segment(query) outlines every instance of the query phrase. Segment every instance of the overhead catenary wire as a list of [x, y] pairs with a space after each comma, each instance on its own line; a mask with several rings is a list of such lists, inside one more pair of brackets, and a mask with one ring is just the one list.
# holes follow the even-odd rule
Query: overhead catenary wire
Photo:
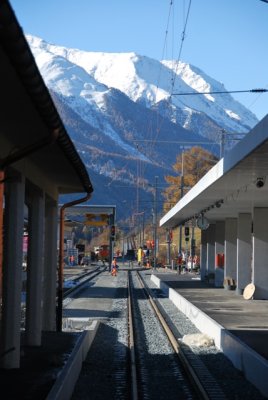
[[[201, 144], [212, 145], [216, 144], [214, 142], [204, 141], [188, 141], [164, 140], [157, 140], [156, 143], [160, 143], [175, 144], [192, 145]], [[146, 139], [137, 139], [136, 142], [150, 142], [150, 140]]]
[[162, 55], [161, 59], [164, 59], [164, 54], [167, 47], [167, 40], [169, 27], [171, 15], [171, 12], [173, 4], [173, 0], [170, 0], [168, 16], [166, 29], [165, 32], [164, 44], [163, 46]]
[[[149, 121], [148, 126], [148, 135], [150, 131], [151, 138], [142, 142], [146, 145], [146, 150], [145, 154], [151, 154], [156, 143], [161, 143], [157, 139], [159, 135], [161, 129], [160, 122], [163, 123], [164, 122], [164, 118], [159, 119], [159, 112], [155, 113], [157, 118], [155, 131], [153, 133], [153, 120]], [[139, 185], [146, 170], [147, 164], [143, 164], [141, 160], [137, 162], [137, 178], [136, 182], [137, 204], [137, 211], [139, 207], [138, 205], [139, 199]], [[167, 40], [170, 22], [172, 14], [172, 7], [173, 9], [173, 18], [174, 16], [174, 0], [170, 0], [169, 9], [165, 34], [164, 44], [162, 54], [162, 59], [167, 46]], [[178, 59], [180, 58], [186, 34], [186, 29], [189, 17], [190, 10], [191, 4], [191, 0], [190, 0], [186, 17], [181, 37], [181, 42]], [[157, 84], [157, 90], [159, 89], [159, 85], [162, 68], [160, 68]], [[171, 93], [174, 87], [175, 78], [172, 79]], [[168, 101], [171, 102], [171, 98], [169, 95]], [[174, 73], [174, 78], [176, 75], [176, 70], [172, 73]], [[193, 145], [197, 143], [195, 143], [188, 143]], [[207, 144], [206, 142], [201, 144]], [[178, 66], [178, 60], [177, 63]], [[144, 153], [144, 151], [141, 152]]]
[[253, 93], [263, 93], [268, 92], [268, 89], [261, 88], [258, 88], [254, 89], [242, 90], [224, 91], [214, 91], [198, 92], [200, 91], [192, 92], [187, 92], [173, 93], [170, 95], [174, 96], [193, 95], [203, 95], [220, 94], [239, 93], [244, 93], [248, 92]]
[[[149, 139], [144, 142], [146, 144], [146, 148], [141, 150], [136, 143], [137, 150], [143, 152], [148, 157], [153, 154], [153, 150], [160, 132], [161, 128], [160, 120], [163, 124], [164, 119], [158, 117], [160, 116], [159, 111], [156, 111], [156, 127], [153, 131], [153, 117], [148, 122], [148, 126], [147, 131]], [[146, 168], [147, 168], [147, 164], [143, 163], [142, 164], [142, 160], [137, 160], [137, 168], [136, 191], [136, 205], [137, 213], [139, 210], [139, 204], [140, 200], [139, 187], [143, 177], [144, 177]], [[165, 33], [164, 43], [162, 53], [162, 60], [167, 46], [167, 41], [168, 33], [172, 11], [173, 4], [173, 0], [170, 0], [168, 15]], [[163, 67], [162, 62], [161, 64], [157, 81], [156, 96], [159, 89], [160, 79]]]
[[[155, 143], [155, 139], [158, 135], [160, 130], [159, 128], [159, 122], [158, 118], [159, 114], [157, 111], [156, 116], [157, 119], [156, 124], [157, 128], [156, 129], [156, 133], [153, 132], [152, 120], [150, 119], [147, 126], [147, 133], [149, 138], [151, 135], [151, 139], [148, 139], [146, 143], [148, 143], [147, 147], [141, 151], [143, 155], [144, 153], [148, 158], [152, 154]], [[142, 177], [144, 177], [146, 168], [147, 166], [140, 161], [137, 160], [137, 174], [136, 183], [137, 205], [138, 210], [139, 184], [142, 180]], [[164, 43], [162, 53], [162, 58], [163, 58], [165, 50], [167, 43], [168, 28], [170, 21], [171, 13], [173, 2], [173, 0], [170, 0], [170, 2], [167, 23], [165, 33]], [[163, 67], [162, 62], [161, 64], [157, 81], [157, 92], [159, 88], [159, 85], [161, 73]], [[138, 151], [141, 150], [136, 146]]]
[[[155, 132], [153, 132], [152, 127], [152, 121], [151, 119], [148, 125], [148, 134], [150, 133], [151, 134], [151, 138], [148, 142], [147, 150], [149, 154], [149, 155], [153, 153], [153, 149], [156, 143], [156, 140], [159, 135], [161, 128], [159, 118], [159, 113], [157, 110], [156, 115], [156, 128]], [[171, 16], [172, 12], [172, 8], [174, 4], [173, 0], [170, 0], [169, 7], [167, 22], [165, 31], [165, 35], [161, 59], [164, 59], [164, 55], [167, 48], [167, 41], [168, 35]], [[158, 92], [159, 88], [161, 74], [163, 69], [163, 65], [161, 62], [160, 65], [159, 74], [157, 80], [156, 95], [156, 97]], [[145, 173], [146, 167], [144, 164], [144, 168], [143, 173]], [[163, 124], [163, 120], [162, 118], [162, 122]]]
[[185, 21], [184, 26], [181, 37], [181, 42], [179, 50], [179, 53], [176, 62], [174, 73], [172, 80], [172, 84], [171, 93], [172, 93], [174, 88], [177, 75], [177, 71], [179, 63], [181, 59], [181, 56], [184, 42], [186, 34], [186, 30], [188, 22], [191, 6], [191, 0], [189, 2], [189, 3]]
[[[183, 30], [181, 36], [181, 42], [180, 46], [179, 55], [177, 59], [177, 65], [178, 67], [179, 60], [181, 56], [183, 45], [183, 43], [185, 39], [186, 33], [186, 29], [189, 17], [191, 5], [191, 0], [189, 2], [186, 18], [184, 24]], [[159, 112], [157, 112], [157, 125], [155, 135], [152, 134], [152, 140], [147, 142], [151, 144], [148, 147], [148, 151], [153, 150], [153, 148], [157, 142], [157, 138], [158, 138], [161, 128], [159, 118]], [[167, 22], [167, 26], [165, 32], [165, 37], [162, 55], [162, 59], [163, 58], [164, 52], [167, 46], [167, 39], [169, 28], [171, 16], [171, 11], [173, 6], [173, 11], [174, 9], [174, 1], [171, 0], [169, 5], [169, 9]], [[173, 73], [173, 76], [171, 76], [171, 87], [170, 92], [171, 94], [174, 88], [176, 72], [177, 67]], [[157, 89], [158, 90], [159, 88], [160, 76], [162, 69], [161, 67], [160, 69], [160, 73], [158, 78]], [[171, 96], [169, 96], [168, 101], [168, 103], [171, 103]], [[162, 118], [162, 123], [164, 122], [164, 118]], [[146, 166], [145, 165], [144, 168], [144, 172], [146, 168]]]
[[[148, 133], [149, 139], [142, 141], [141, 139], [140, 142], [144, 142], [144, 148], [140, 147], [136, 145], [137, 151], [144, 154], [152, 152], [156, 143], [165, 143], [165, 141], [158, 141], [157, 139], [159, 135], [161, 130], [161, 126], [164, 121], [164, 117], [158, 118], [161, 116], [157, 110], [156, 115], [156, 128], [154, 128], [153, 120], [148, 121]], [[177, 73], [177, 70], [183, 47], [184, 42], [186, 37], [186, 32], [187, 24], [189, 19], [191, 4], [191, 0], [189, 2], [185, 20], [184, 21], [183, 28], [181, 36], [181, 42], [179, 48], [179, 54], [177, 60], [176, 68], [173, 71], [174, 76], [172, 80], [171, 87], [171, 93], [174, 88], [175, 81]], [[139, 211], [140, 191], [140, 185], [143, 180], [142, 178], [148, 165], [147, 163], [143, 163], [141, 159], [137, 159], [137, 167], [136, 190], [136, 206], [137, 212]], [[163, 51], [162, 55], [164, 55], [165, 50], [167, 47], [167, 38], [173, 10], [173, 18], [175, 5], [173, 0], [171, 0], [169, 5], [169, 9], [166, 29], [165, 31], [165, 35]], [[208, 142], [194, 142], [184, 143], [177, 141], [170, 141], [169, 143], [188, 145], [205, 144], [211, 144]], [[160, 68], [160, 71], [157, 83], [157, 91], [159, 88], [159, 86], [161, 71], [164, 68]], [[109, 185], [113, 184], [116, 179], [116, 175], [113, 176], [115, 177], [111, 177], [111, 181]], [[168, 102], [172, 100], [170, 96], [168, 98]], [[139, 139], [134, 141], [139, 142]]]
[[[258, 96], [256, 96], [254, 100], [249, 103], [247, 107], [250, 109], [252, 108], [252, 107], [258, 100], [262, 95], [264, 93], [259, 93]], [[265, 87], [266, 90], [268, 88], [268, 84], [266, 84]]]

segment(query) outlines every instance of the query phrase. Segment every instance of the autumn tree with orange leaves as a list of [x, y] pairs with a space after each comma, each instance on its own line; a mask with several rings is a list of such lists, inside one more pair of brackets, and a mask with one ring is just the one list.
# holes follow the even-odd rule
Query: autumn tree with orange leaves
[[181, 197], [181, 192], [182, 170], [183, 168], [183, 195], [200, 180], [206, 173], [210, 169], [215, 165], [218, 160], [213, 154], [206, 150], [198, 146], [195, 146], [188, 150], [183, 152], [177, 156], [176, 162], [173, 166], [173, 170], [175, 171], [176, 175], [172, 176], [165, 176], [165, 180], [169, 185], [165, 190], [163, 194], [165, 199], [163, 208], [166, 213], [169, 210], [178, 202]]

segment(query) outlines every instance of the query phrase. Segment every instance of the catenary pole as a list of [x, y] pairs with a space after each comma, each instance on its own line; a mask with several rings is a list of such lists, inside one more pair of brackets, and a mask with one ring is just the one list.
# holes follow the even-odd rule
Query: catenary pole
[[157, 262], [157, 190], [158, 180], [158, 176], [155, 176], [155, 188], [154, 205], [154, 269], [156, 268]]
[[[180, 194], [180, 198], [182, 198], [184, 194], [184, 151], [182, 151], [182, 155], [181, 172], [181, 177]], [[182, 225], [180, 225], [179, 228], [179, 254], [181, 257], [182, 253]]]

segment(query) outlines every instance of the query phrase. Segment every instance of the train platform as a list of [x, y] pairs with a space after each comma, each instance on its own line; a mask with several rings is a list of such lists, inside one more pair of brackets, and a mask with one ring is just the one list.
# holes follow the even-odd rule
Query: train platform
[[[110, 275], [107, 270], [96, 283], [88, 285], [88, 292], [83, 293], [83, 297], [76, 296], [75, 300], [64, 308], [63, 332], [42, 332], [42, 345], [38, 347], [23, 346], [24, 339], [22, 335], [21, 360], [21, 368], [16, 370], [0, 370], [0, 381], [3, 399], [40, 400], [67, 400], [72, 392], [77, 380], [84, 360], [92, 342], [98, 330], [99, 323], [107, 318], [116, 317], [112, 308], [113, 301], [118, 290], [117, 278]], [[242, 370], [246, 377], [268, 397], [268, 352], [266, 343], [268, 339], [268, 300], [246, 300], [234, 291], [221, 288], [215, 288], [212, 284], [201, 282], [198, 275], [187, 273], [179, 275], [174, 271], [160, 269], [152, 272], [151, 278], [155, 285], [163, 290], [179, 309], [185, 313], [197, 327], [201, 331], [213, 337], [217, 346], [228, 356], [236, 367]], [[128, 263], [121, 269], [128, 268]]]
[[36, 347], [28, 346], [24, 346], [24, 335], [22, 332], [21, 361], [21, 368], [9, 370], [0, 369], [1, 399], [42, 400], [64, 400], [69, 399], [77, 380], [84, 360], [97, 333], [100, 321], [114, 316], [112, 309], [113, 300], [116, 296], [117, 286], [117, 278], [111, 276], [108, 270], [94, 283], [88, 284], [88, 288], [83, 292], [83, 299], [76, 295], [74, 300], [68, 304], [68, 298], [64, 307], [63, 332], [43, 332], [41, 346]]
[[43, 332], [41, 346], [23, 346], [24, 336], [22, 334], [21, 359], [21, 364], [19, 369], [0, 369], [1, 399], [24, 399], [32, 400], [36, 399], [41, 400], [49, 398], [48, 395], [54, 386], [53, 392], [58, 391], [65, 373], [72, 366], [73, 362], [77, 357], [81, 357], [81, 350], [84, 348], [85, 334], [80, 332]]
[[152, 272], [151, 278], [157, 287], [161, 288], [173, 302], [196, 326], [200, 331], [207, 334], [213, 338], [215, 343], [233, 363], [235, 367], [242, 371], [249, 381], [259, 388], [268, 398], [268, 384], [267, 380], [268, 374], [268, 300], [254, 300], [254, 297], [246, 301], [242, 294], [237, 294], [235, 290], [228, 290], [224, 288], [215, 288], [212, 283], [202, 282], [199, 276], [191, 272], [180, 274], [175, 271], [161, 269]]

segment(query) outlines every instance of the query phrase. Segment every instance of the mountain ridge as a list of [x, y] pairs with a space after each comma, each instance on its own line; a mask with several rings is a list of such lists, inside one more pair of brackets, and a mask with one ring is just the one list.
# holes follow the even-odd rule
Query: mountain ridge
[[109, 197], [118, 184], [129, 185], [129, 189], [123, 191], [127, 193], [128, 200], [132, 197], [134, 187], [138, 197], [152, 198], [152, 184], [156, 175], [164, 181], [164, 176], [173, 174], [172, 166], [183, 149], [198, 144], [218, 155], [219, 151], [219, 138], [223, 128], [232, 131], [246, 132], [258, 122], [257, 118], [228, 94], [219, 97], [208, 95], [176, 97], [170, 95], [172, 78], [174, 83], [173, 91], [206, 91], [225, 88], [222, 84], [214, 80], [197, 68], [185, 63], [177, 64], [171, 61], [158, 61], [133, 53], [119, 53], [87, 52], [46, 43], [43, 39], [28, 35], [27, 39], [41, 73], [67, 129], [88, 169], [90, 176], [93, 172], [97, 182], [94, 193], [95, 203], [112, 203], [104, 189], [109, 185]]

